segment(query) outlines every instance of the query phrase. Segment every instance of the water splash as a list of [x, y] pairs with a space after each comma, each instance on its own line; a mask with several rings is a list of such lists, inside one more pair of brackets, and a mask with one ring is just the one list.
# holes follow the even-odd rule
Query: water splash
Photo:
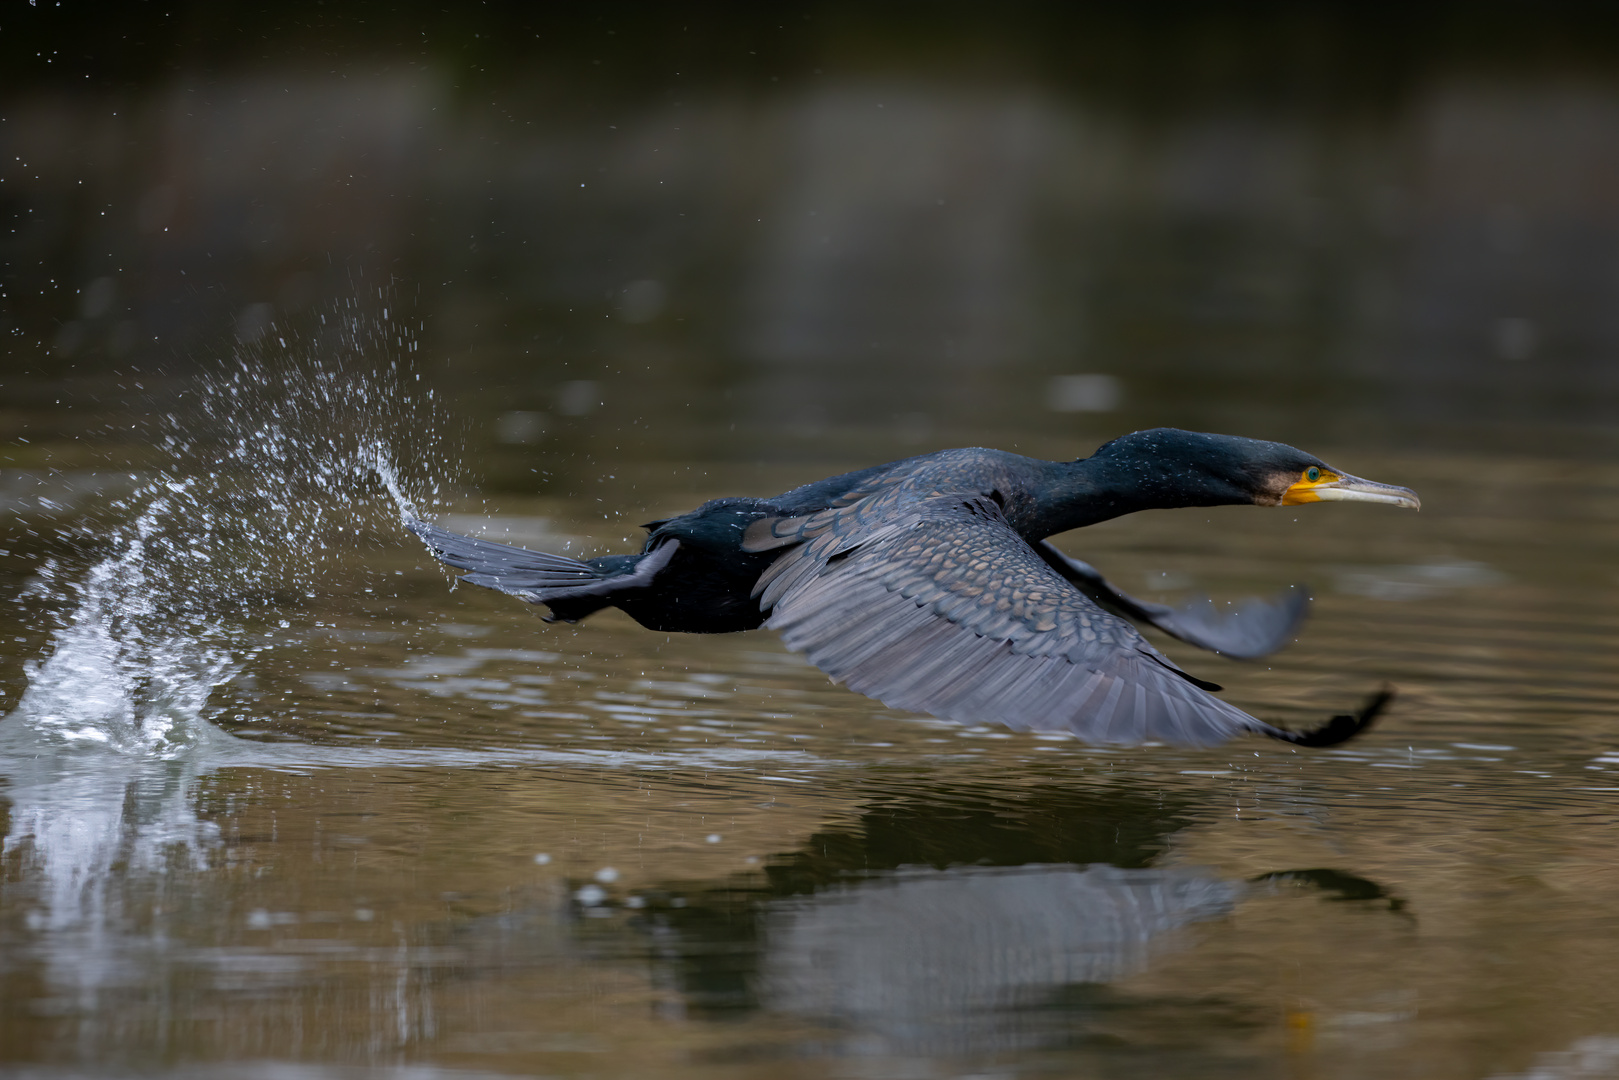
[[374, 454], [371, 465], [377, 476], [394, 500], [398, 510], [401, 523], [408, 526], [422, 517], [415, 502], [404, 493], [400, 476], [388, 452], [386, 445], [379, 443], [373, 447]]
[[[206, 721], [211, 696], [258, 654], [284, 640], [311, 588], [384, 503], [378, 478], [406, 519], [419, 513], [407, 488], [434, 499], [449, 468], [440, 433], [447, 427], [431, 392], [420, 392], [407, 359], [369, 356], [381, 341], [409, 353], [415, 346], [407, 328], [367, 317], [350, 301], [327, 311], [302, 336], [280, 329], [267, 346], [240, 352], [226, 368], [197, 380], [181, 408], [162, 420], [156, 439], [164, 463], [84, 530], [100, 540], [103, 556], [77, 574], [58, 568], [44, 574], [43, 589], [64, 612], [47, 656], [27, 667], [28, 685], [14, 713], [0, 722], [0, 751], [64, 749], [164, 758], [181, 756], [226, 737]], [[399, 459], [434, 472], [407, 473]]]
[[389, 350], [414, 351], [414, 338], [400, 324], [370, 318], [352, 301], [316, 315], [302, 335], [285, 330], [195, 382], [152, 434], [162, 462], [79, 526], [76, 538], [97, 552], [78, 567], [58, 565], [42, 571], [33, 598], [59, 614], [48, 653], [27, 667], [28, 684], [16, 708], [0, 720], [0, 774], [10, 806], [9, 827], [0, 852], [34, 889], [29, 928], [50, 936], [49, 979], [88, 1007], [97, 989], [117, 982], [112, 966], [137, 962], [119, 927], [124, 888], [180, 860], [196, 866], [208, 859], [218, 831], [195, 812], [196, 785], [216, 767], [233, 763], [277, 764], [276, 748], [235, 739], [208, 721], [215, 692], [267, 649], [294, 638], [304, 602], [337, 571], [336, 558], [369, 524], [391, 523], [385, 488], [402, 514], [417, 512], [410, 490], [432, 500], [453, 468], [440, 436], [447, 426], [431, 393], [421, 393], [407, 359]]

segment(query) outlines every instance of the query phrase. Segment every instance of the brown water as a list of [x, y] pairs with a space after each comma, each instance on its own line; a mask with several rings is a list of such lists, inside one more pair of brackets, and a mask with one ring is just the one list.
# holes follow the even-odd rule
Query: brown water
[[[710, 19], [400, 5], [210, 12], [30, 7], [0, 33], [0, 988], [0, 1073], [47, 1078], [159, 1075], [426, 1080], [443, 1076], [1619, 1078], [1619, 303], [1618, 36], [1603, 15], [1473, 5], [1465, 21], [1432, 12], [1214, 7], [1197, 19], [1053, 6], [956, 7], [921, 27], [850, 6]], [[615, 613], [554, 627], [513, 599], [452, 583], [405, 531], [372, 468], [379, 450], [424, 509], [450, 528], [569, 554], [632, 550], [640, 524], [723, 494], [767, 494], [847, 469], [957, 445], [1071, 458], [1122, 432], [1163, 424], [1288, 440], [1358, 475], [1417, 488], [1422, 512], [1345, 505], [1151, 513], [1058, 539], [1138, 596], [1229, 600], [1304, 584], [1316, 603], [1296, 645], [1246, 666], [1159, 642], [1257, 717], [1308, 726], [1395, 686], [1394, 706], [1365, 737], [1325, 752], [1244, 739], [1216, 750], [1112, 749], [901, 714], [838, 688], [764, 632], [709, 638], [651, 634]]]
[[[1307, 723], [1391, 680], [1401, 695], [1385, 722], [1346, 748], [1312, 753], [1247, 739], [1213, 751], [1119, 750], [901, 715], [833, 686], [764, 632], [713, 638], [652, 635], [613, 613], [574, 628], [545, 625], [514, 600], [447, 581], [386, 517], [386, 495], [352, 504], [340, 557], [276, 639], [213, 697], [218, 728], [175, 751], [132, 755], [52, 737], [20, 710], [8, 718], [0, 1040], [11, 1062], [143, 1069], [363, 1065], [530, 1075], [891, 1076], [1066, 1074], [1405, 1076], [1610, 1075], [1618, 1061], [1619, 744], [1612, 733], [1619, 472], [1541, 462], [1413, 457], [1360, 460], [1356, 470], [1420, 489], [1421, 515], [1346, 506], [1170, 512], [1124, 520], [1062, 539], [1129, 587], [1161, 597], [1195, 586], [1222, 596], [1308, 582], [1318, 603], [1297, 645], [1262, 664], [1238, 665], [1164, 646], [1258, 716]], [[593, 502], [500, 498], [452, 520], [541, 546], [609, 545]], [[806, 476], [709, 473], [713, 491], [766, 490]], [[89, 700], [96, 678], [46, 665], [31, 675]], [[645, 513], [702, 495], [677, 480]]]

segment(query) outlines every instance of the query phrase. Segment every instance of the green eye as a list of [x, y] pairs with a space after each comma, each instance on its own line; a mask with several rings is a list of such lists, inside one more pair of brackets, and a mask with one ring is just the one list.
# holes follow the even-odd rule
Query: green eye
[[1321, 474], [1321, 470], [1316, 467], [1311, 467], [1306, 470], [1305, 475], [1306, 480], [1313, 483], [1319, 481]]

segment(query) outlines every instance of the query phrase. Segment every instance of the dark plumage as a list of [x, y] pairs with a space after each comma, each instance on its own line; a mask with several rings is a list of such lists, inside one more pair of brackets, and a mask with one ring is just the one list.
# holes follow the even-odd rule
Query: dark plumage
[[942, 451], [829, 478], [770, 498], [715, 499], [682, 516], [652, 523], [642, 552], [581, 561], [460, 536], [420, 520], [408, 523], [442, 562], [470, 572], [462, 579], [549, 606], [552, 619], [574, 621], [613, 605], [653, 630], [713, 633], [769, 626], [836, 680], [893, 706], [966, 722], [997, 720], [1017, 730], [1068, 730], [1091, 742], [1211, 745], [1246, 730], [1312, 747], [1341, 741], [1366, 727], [1389, 698], [1386, 690], [1355, 715], [1336, 717], [1314, 732], [1289, 732], [1256, 719], [1211, 695], [1218, 687], [1190, 676], [1148, 643], [1129, 620], [1151, 625], [1190, 644], [1238, 658], [1260, 657], [1286, 643], [1306, 611], [1302, 590], [1272, 605], [1256, 601], [1223, 616], [1205, 599], [1180, 610], [1136, 600], [1045, 541], [1051, 535], [1145, 509], [1237, 504], [1284, 505], [1340, 500], [1419, 506], [1411, 490], [1359, 480], [1285, 444], [1157, 428], [1115, 439], [1078, 462], [1052, 462], [978, 448]]

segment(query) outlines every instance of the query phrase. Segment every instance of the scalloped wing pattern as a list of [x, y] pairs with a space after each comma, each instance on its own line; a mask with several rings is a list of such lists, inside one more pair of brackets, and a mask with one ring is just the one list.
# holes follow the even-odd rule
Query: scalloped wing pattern
[[772, 531], [779, 538], [790, 521], [798, 541], [763, 574], [755, 591], [784, 641], [838, 681], [892, 706], [963, 722], [999, 721], [1017, 730], [1067, 730], [1092, 743], [1129, 744], [1152, 741], [1207, 747], [1245, 731], [1269, 733], [1276, 730], [1191, 684], [1127, 622], [1104, 611], [1055, 571], [1010, 528], [995, 501], [982, 495], [951, 495], [913, 500], [897, 483], [852, 505], [777, 523]]

